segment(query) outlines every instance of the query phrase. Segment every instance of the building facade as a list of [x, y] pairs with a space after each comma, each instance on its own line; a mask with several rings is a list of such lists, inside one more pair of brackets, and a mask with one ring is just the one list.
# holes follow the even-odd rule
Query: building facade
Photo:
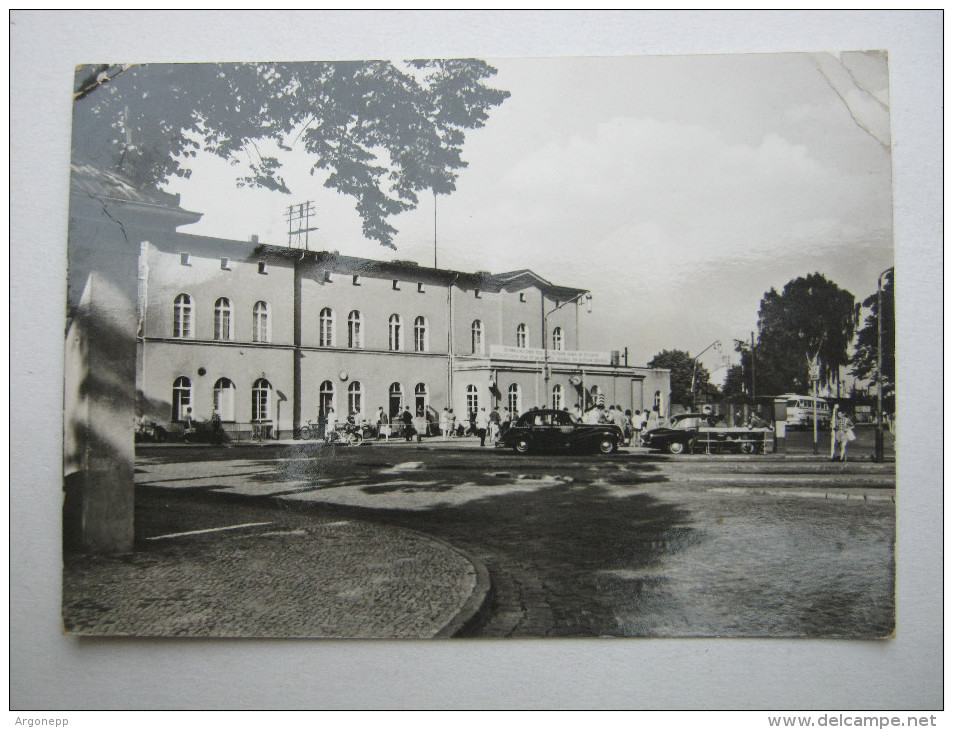
[[339, 421], [351, 413], [373, 421], [380, 407], [392, 417], [409, 407], [413, 415], [435, 419], [442, 408], [451, 407], [459, 419], [481, 407], [501, 406], [520, 413], [532, 407], [570, 407], [598, 401], [627, 408], [668, 410], [669, 371], [623, 366], [614, 352], [580, 352], [578, 345], [588, 293], [581, 289], [554, 285], [527, 269], [499, 274], [427, 268], [408, 261], [380, 261], [271, 245], [169, 232], [140, 243], [137, 377], [141, 417], [162, 423], [209, 419], [216, 408], [227, 430], [241, 437], [264, 424], [271, 436], [288, 437], [309, 422], [320, 422], [328, 412]]

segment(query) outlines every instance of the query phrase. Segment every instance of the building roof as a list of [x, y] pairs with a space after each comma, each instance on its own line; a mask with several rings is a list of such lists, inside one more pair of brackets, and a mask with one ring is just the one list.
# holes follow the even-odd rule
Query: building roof
[[456, 284], [463, 288], [495, 292], [506, 290], [512, 291], [534, 286], [556, 299], [566, 301], [586, 293], [587, 289], [556, 285], [528, 269], [494, 274], [487, 271], [470, 272], [421, 266], [417, 262], [404, 260], [387, 261], [342, 255], [335, 251], [307, 251], [297, 248], [260, 243], [256, 249], [259, 254], [298, 260], [311, 260], [317, 265], [326, 267], [329, 271], [349, 275], [360, 275], [432, 282], [445, 285]]

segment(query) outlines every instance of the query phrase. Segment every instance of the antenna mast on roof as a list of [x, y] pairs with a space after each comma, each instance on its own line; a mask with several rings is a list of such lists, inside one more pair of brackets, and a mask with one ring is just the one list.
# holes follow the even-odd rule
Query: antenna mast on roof
[[288, 220], [288, 247], [309, 249], [309, 232], [318, 230], [318, 227], [310, 227], [310, 218], [315, 212], [312, 201], [306, 201], [302, 203], [290, 205], [285, 212], [285, 216]]

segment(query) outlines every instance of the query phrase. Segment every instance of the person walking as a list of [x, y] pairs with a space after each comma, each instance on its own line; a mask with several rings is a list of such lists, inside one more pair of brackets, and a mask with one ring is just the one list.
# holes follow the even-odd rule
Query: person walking
[[[853, 422], [847, 414], [839, 409], [839, 405], [835, 404], [831, 420], [831, 461], [837, 461], [846, 462], [846, 457], [847, 445], [856, 438], [853, 428], [854, 426]], [[839, 445], [839, 454], [837, 454], [838, 446]]]
[[454, 413], [452, 407], [448, 411], [448, 424], [449, 436], [452, 438], [456, 436], [456, 417]]
[[481, 407], [479, 411], [475, 415], [474, 422], [476, 434], [480, 439], [481, 448], [485, 446], [485, 442], [489, 425], [489, 417], [486, 411], [485, 407]]
[[401, 418], [404, 425], [406, 441], [410, 442], [416, 433], [413, 424], [413, 418], [408, 405], [404, 410], [405, 411], [401, 414]]
[[488, 415], [488, 421], [489, 435], [491, 443], [495, 444], [500, 435], [500, 425], [502, 421], [502, 417], [499, 411], [499, 407], [496, 405]]

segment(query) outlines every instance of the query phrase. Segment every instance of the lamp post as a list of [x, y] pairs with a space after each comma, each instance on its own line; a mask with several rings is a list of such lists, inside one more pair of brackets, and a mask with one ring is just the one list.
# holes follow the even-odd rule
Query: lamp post
[[549, 364], [549, 343], [548, 320], [549, 316], [563, 307], [571, 303], [575, 303], [582, 299], [586, 302], [587, 312], [591, 312], [591, 306], [592, 296], [591, 292], [585, 291], [578, 294], [574, 297], [560, 304], [548, 312], [544, 311], [543, 318], [543, 334], [544, 356], [543, 373], [545, 398], [548, 403], [550, 397], [549, 390], [550, 373]]
[[883, 271], [878, 278], [877, 303], [878, 308], [877, 315], [877, 382], [878, 386], [877, 397], [877, 423], [875, 435], [875, 449], [874, 462], [883, 462], [884, 454], [883, 431], [883, 399], [882, 394], [883, 388], [882, 365], [883, 336], [882, 327], [883, 308], [882, 303], [882, 283], [884, 277], [894, 269], [892, 267]]
[[713, 347], [720, 348], [721, 344], [719, 340], [715, 340], [700, 352], [693, 357], [693, 363], [691, 385], [692, 406], [692, 410], [696, 411], [696, 406], [695, 389], [696, 379], [697, 361], [699, 357]]

